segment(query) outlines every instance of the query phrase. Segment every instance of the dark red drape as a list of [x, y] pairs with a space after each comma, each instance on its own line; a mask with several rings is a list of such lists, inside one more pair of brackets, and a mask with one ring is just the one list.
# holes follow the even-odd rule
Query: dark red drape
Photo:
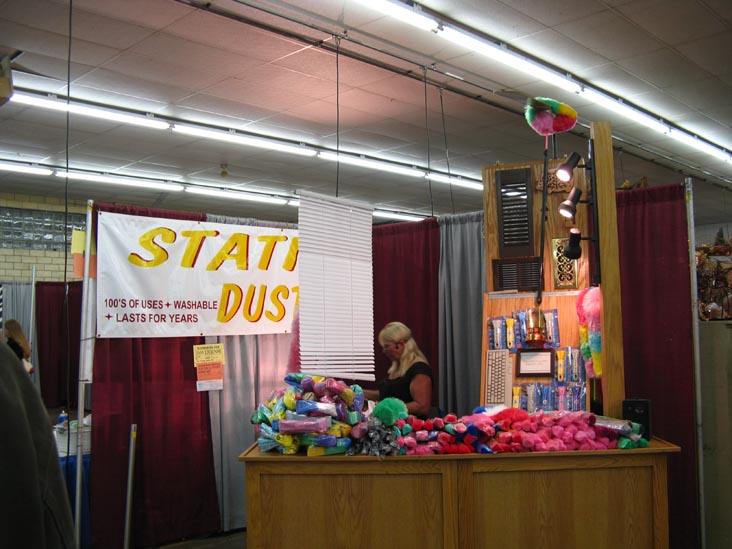
[[683, 452], [671, 456], [668, 469], [670, 542], [672, 548], [691, 548], [699, 546], [697, 466], [692, 325], [697, 320], [692, 314], [687, 222], [684, 188], [678, 184], [617, 193], [618, 232], [621, 280], [626, 398], [650, 398], [652, 410], [652, 434], [681, 446]]
[[[69, 282], [67, 286], [61, 282], [38, 282], [36, 286], [36, 313], [37, 347], [42, 398], [46, 407], [76, 406], [78, 391], [78, 378], [80, 343], [82, 282]], [[68, 301], [66, 289], [68, 285]]]
[[92, 525], [92, 542], [94, 547], [117, 548], [123, 544], [126, 487], [131, 424], [138, 425], [131, 527], [133, 547], [150, 547], [184, 538], [218, 531], [220, 527], [218, 502], [215, 484], [208, 398], [208, 393], [196, 391], [196, 376], [193, 364], [193, 345], [204, 343], [203, 338], [162, 338], [158, 339], [98, 339], [95, 346], [92, 425], [93, 465], [91, 469]]
[[135, 206], [124, 204], [100, 203], [95, 203], [93, 208], [97, 211], [100, 210], [115, 213], [140, 216], [201, 221], [206, 221], [206, 214], [195, 212], [181, 212], [170, 210], [148, 208]]
[[[96, 339], [92, 399], [93, 415], [93, 465], [91, 469], [92, 525], [92, 542], [95, 547], [113, 548], [123, 546], [126, 485], [131, 424], [138, 425], [131, 527], [133, 547], [146, 547], [221, 530], [214, 469], [207, 392], [197, 392], [192, 346], [204, 342], [202, 338], [159, 338], [153, 339]], [[94, 209], [132, 215], [195, 220], [205, 220], [205, 214], [168, 211], [113, 204], [96, 204]]]
[[[430, 362], [433, 372], [433, 406], [438, 404], [439, 353], [438, 344], [438, 293], [440, 248], [440, 237], [439, 226], [435, 218], [415, 223], [401, 223], [373, 227], [374, 324], [375, 336], [387, 322], [400, 321], [409, 326], [417, 343]], [[390, 363], [375, 340], [376, 379], [380, 380], [385, 377]]]

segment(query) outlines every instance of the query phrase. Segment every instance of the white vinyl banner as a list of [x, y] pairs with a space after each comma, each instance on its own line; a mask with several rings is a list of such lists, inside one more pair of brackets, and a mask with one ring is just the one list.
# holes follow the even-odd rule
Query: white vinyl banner
[[100, 211], [98, 217], [97, 337], [169, 337], [203, 335], [230, 335], [280, 333], [289, 331], [299, 296], [297, 262], [299, 242], [297, 230], [279, 229], [126, 215]]

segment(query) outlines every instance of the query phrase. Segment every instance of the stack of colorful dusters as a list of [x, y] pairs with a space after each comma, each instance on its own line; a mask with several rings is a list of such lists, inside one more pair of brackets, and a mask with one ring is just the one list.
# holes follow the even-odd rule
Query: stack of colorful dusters
[[351, 436], [354, 426], [364, 423], [363, 407], [364, 399], [362, 388], [357, 385], [348, 386], [342, 381], [329, 378], [298, 373], [290, 373], [285, 378], [287, 389], [275, 391], [265, 403], [260, 404], [251, 419], [252, 423], [259, 425], [258, 445], [262, 451], [277, 450], [283, 454], [296, 454], [303, 446], [307, 451], [307, 455], [314, 456], [346, 453], [351, 444]]
[[[415, 455], [555, 451], [574, 451], [620, 449], [648, 446], [648, 442], [639, 435], [639, 426], [628, 421], [596, 416], [583, 411], [575, 412], [558, 411], [546, 413], [542, 411], [532, 414], [520, 409], [503, 407], [491, 409], [477, 408], [473, 414], [460, 417], [453, 414], [423, 420], [404, 413], [396, 416], [392, 413], [380, 414], [381, 401], [368, 421], [368, 436], [355, 440], [348, 454], [384, 455], [382, 449], [386, 448], [386, 454]], [[392, 450], [381, 442], [391, 442], [386, 435], [391, 434], [398, 444], [398, 449]]]
[[300, 374], [288, 374], [285, 379], [288, 388], [276, 391], [265, 403], [260, 404], [250, 421], [259, 426], [258, 445], [262, 451], [274, 450], [290, 455], [305, 449], [308, 456], [340, 454], [376, 456], [521, 452], [620, 449], [645, 446], [649, 443], [641, 437], [640, 426], [625, 420], [601, 417], [583, 411], [573, 412], [564, 411], [528, 413], [518, 408], [476, 408], [472, 414], [460, 417], [452, 413], [423, 420], [407, 413], [407, 407], [400, 399], [388, 398], [379, 402], [368, 417], [364, 412], [364, 396], [361, 387], [330, 378]]

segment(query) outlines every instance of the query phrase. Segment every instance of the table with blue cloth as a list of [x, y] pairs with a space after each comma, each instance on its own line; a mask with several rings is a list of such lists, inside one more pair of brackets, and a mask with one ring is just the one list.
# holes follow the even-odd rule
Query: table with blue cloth
[[[81, 512], [81, 548], [91, 548], [90, 521], [90, 504], [89, 491], [91, 458], [91, 454], [84, 454], [82, 460]], [[76, 471], [77, 455], [72, 455], [67, 457], [63, 456], [59, 458], [61, 463], [62, 473], [65, 480], [73, 516], [75, 511], [76, 491]]]

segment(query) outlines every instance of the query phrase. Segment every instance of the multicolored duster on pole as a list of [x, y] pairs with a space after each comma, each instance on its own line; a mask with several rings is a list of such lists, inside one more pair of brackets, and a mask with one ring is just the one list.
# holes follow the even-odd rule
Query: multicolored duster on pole
[[535, 97], [529, 99], [525, 108], [525, 117], [531, 128], [541, 135], [546, 136], [571, 130], [575, 125], [577, 121], [577, 112], [567, 104], [549, 98], [539, 97]]

